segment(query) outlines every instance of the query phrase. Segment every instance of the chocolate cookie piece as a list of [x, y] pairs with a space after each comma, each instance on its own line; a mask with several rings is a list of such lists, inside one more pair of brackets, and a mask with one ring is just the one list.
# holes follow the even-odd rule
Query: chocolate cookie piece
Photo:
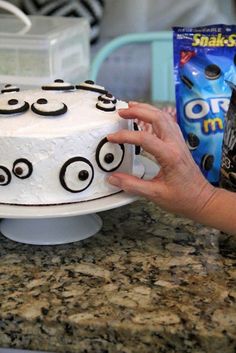
[[204, 154], [201, 160], [201, 165], [202, 169], [206, 171], [210, 171], [212, 169], [214, 162], [214, 156], [209, 154], [205, 154], [205, 156]]

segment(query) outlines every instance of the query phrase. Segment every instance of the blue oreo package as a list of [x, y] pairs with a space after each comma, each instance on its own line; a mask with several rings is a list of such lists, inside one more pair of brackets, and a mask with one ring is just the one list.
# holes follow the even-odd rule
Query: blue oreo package
[[177, 119], [187, 144], [195, 161], [200, 168], [204, 176], [214, 185], [218, 185], [219, 181], [221, 162], [224, 121], [227, 112], [232, 91], [228, 81], [236, 84], [236, 26], [218, 25], [211, 25], [209, 26], [191, 28], [179, 27], [173, 27], [174, 53], [174, 65], [176, 96]]

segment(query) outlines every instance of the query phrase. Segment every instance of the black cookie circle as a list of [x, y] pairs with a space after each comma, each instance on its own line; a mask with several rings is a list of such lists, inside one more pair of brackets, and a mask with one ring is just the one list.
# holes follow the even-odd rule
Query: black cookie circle
[[19, 92], [20, 90], [19, 88], [10, 84], [6, 84], [5, 86], [1, 91], [1, 93], [4, 93], [2, 94], [6, 93]]
[[204, 169], [206, 171], [210, 171], [212, 169], [214, 162], [214, 156], [209, 154], [205, 154], [205, 156], [204, 154], [201, 160], [201, 165], [202, 169]]
[[107, 92], [108, 93], [99, 96], [98, 99], [98, 100], [102, 101], [107, 100], [111, 101], [114, 105], [115, 104], [117, 103], [117, 99], [111, 94]]
[[85, 80], [84, 83], [88, 84], [95, 85], [95, 82], [92, 80]]
[[[111, 169], [107, 169], [103, 167], [101, 162], [100, 159], [100, 152], [102, 147], [107, 143], [109, 143], [110, 142], [106, 139], [108, 138], [105, 138], [101, 140], [97, 147], [95, 157], [97, 163], [99, 167], [99, 168], [105, 172], [112, 172], [118, 169], [121, 164], [122, 164], [124, 157], [125, 152], [125, 148], [123, 144], [119, 144], [120, 147], [122, 151], [122, 156], [120, 161], [115, 167]], [[105, 154], [104, 158], [106, 156]], [[108, 164], [110, 164], [109, 162]]]
[[36, 103], [41, 104], [47, 104], [48, 103], [47, 99], [43, 98], [39, 98]]
[[187, 142], [186, 140], [187, 145], [190, 150], [194, 150], [198, 147], [200, 143], [200, 138], [199, 140], [198, 136], [193, 133], [189, 133], [187, 136]]
[[8, 102], [9, 105], [16, 105], [20, 102], [16, 99], [10, 99]]
[[88, 179], [89, 175], [89, 173], [85, 170], [83, 170], [79, 172], [78, 176], [79, 180], [84, 181]]
[[112, 101], [108, 100], [104, 100], [106, 99], [102, 100], [99, 100], [97, 104], [96, 103], [96, 108], [103, 111], [108, 112], [112, 112], [116, 110], [116, 107]]
[[204, 71], [205, 75], [206, 78], [210, 80], [214, 80], [219, 78], [221, 74], [221, 70], [220, 67], [214, 64], [211, 64], [207, 66]]
[[[140, 155], [141, 151], [141, 147], [139, 145], [135, 145], [135, 155]], [[133, 124], [134, 131], [139, 131], [142, 129], [139, 128], [137, 123], [135, 121]]]
[[108, 153], [104, 156], [104, 160], [107, 164], [111, 164], [114, 160], [114, 155], [112, 153]]
[[56, 79], [55, 81], [54, 79], [54, 83], [42, 86], [42, 90], [51, 91], [65, 91], [74, 90], [75, 86], [69, 83], [65, 83], [63, 80], [59, 79]]
[[[67, 106], [63, 103], [62, 102], [63, 106], [62, 108], [55, 111], [44, 111], [40, 110], [35, 107], [35, 103], [34, 102], [31, 106], [31, 110], [35, 113], [42, 116], [58, 116], [66, 113], [68, 109]], [[41, 104], [43, 103], [39, 103], [37, 104]], [[44, 104], [46, 104], [45, 102]]]
[[[23, 103], [24, 103], [23, 105], [19, 107], [14, 109], [15, 108], [7, 109], [1, 109], [1, 104], [0, 107], [0, 114], [8, 115], [26, 112], [29, 108], [29, 104], [28, 103], [24, 101]], [[12, 107], [16, 104], [18, 103], [11, 104], [13, 103], [10, 102], [14, 100], [12, 99], [8, 101], [9, 106]]]
[[85, 82], [75, 86], [77, 90], [78, 89], [85, 90], [98, 93], [105, 94], [107, 93], [107, 89], [106, 91], [102, 86], [95, 85], [94, 81], [90, 80], [85, 80], [87, 81], [83, 81]]
[[141, 147], [137, 145], [135, 145], [135, 155], [140, 155], [141, 153]]
[[[83, 157], [72, 157], [74, 158], [70, 158], [69, 160], [65, 162], [60, 171], [59, 178], [60, 182], [64, 189], [70, 192], [74, 193], [78, 193], [83, 191], [87, 189], [91, 184], [94, 178], [94, 169], [90, 161]], [[87, 186], [82, 189], [74, 190], [69, 188], [66, 183], [65, 179], [66, 171], [68, 167], [69, 166], [75, 162], [77, 162], [80, 161], [86, 163], [90, 167], [92, 172], [92, 176], [90, 181]], [[83, 172], [85, 171], [83, 170], [82, 170]], [[79, 177], [79, 172], [78, 175]]]
[[[33, 167], [32, 163], [28, 160], [24, 158], [18, 158], [13, 164], [12, 172], [16, 177], [21, 179], [25, 179], [30, 177], [33, 171]], [[17, 172], [17, 168], [21, 168], [22, 169], [21, 167], [17, 167], [17, 164], [21, 163], [22, 163], [26, 165], [28, 169], [28, 172], [24, 175], [23, 176], [21, 172], [20, 174], [18, 170]], [[23, 173], [23, 170], [22, 171]]]
[[54, 82], [57, 83], [64, 83], [64, 80], [60, 79], [55, 79]]
[[[10, 171], [4, 166], [0, 165], [0, 186], [4, 186], [9, 184], [11, 181], [11, 177], [12, 179]], [[7, 178], [7, 179], [4, 183], [4, 180], [1, 181], [2, 173], [1, 175], [1, 170], [6, 174]]]

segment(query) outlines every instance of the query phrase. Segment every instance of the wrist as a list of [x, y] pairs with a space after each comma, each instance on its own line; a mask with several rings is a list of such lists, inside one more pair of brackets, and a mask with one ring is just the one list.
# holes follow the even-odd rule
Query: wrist
[[204, 181], [203, 185], [202, 185], [197, 199], [196, 206], [194, 212], [191, 216], [192, 219], [196, 221], [201, 223], [206, 224], [206, 222], [209, 218], [210, 215], [214, 214], [215, 202], [216, 200], [220, 198], [220, 195], [221, 189], [215, 187], [205, 180]]
[[235, 208], [235, 195], [228, 191], [221, 188], [216, 188], [209, 184], [210, 187], [207, 187], [203, 194], [203, 201], [202, 205], [199, 209], [199, 211], [194, 219], [196, 221], [202, 224], [230, 233], [235, 233], [235, 226], [236, 225], [232, 226], [231, 221], [234, 216], [233, 211]]

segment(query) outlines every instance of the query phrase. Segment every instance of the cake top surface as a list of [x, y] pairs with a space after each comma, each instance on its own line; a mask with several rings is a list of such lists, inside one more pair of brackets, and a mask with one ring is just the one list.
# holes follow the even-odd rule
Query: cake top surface
[[117, 100], [101, 86], [97, 85], [92, 81], [87, 81], [75, 86], [60, 80], [55, 80], [53, 84], [46, 85], [36, 90], [30, 90], [20, 91], [18, 87], [7, 85], [2, 90], [0, 96], [0, 126], [1, 136], [34, 137], [40, 137], [61, 136], [81, 130], [86, 130], [110, 122], [116, 123], [121, 119], [118, 114], [117, 109], [127, 107], [127, 103]]

